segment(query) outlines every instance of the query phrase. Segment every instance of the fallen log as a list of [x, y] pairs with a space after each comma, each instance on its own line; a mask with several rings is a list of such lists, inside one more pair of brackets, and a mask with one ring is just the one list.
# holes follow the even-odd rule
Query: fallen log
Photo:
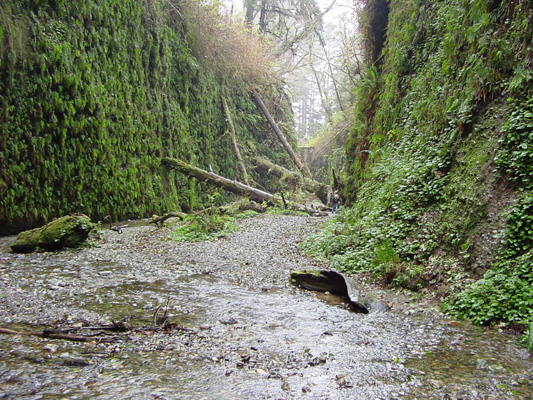
[[268, 174], [271, 174], [281, 179], [288, 179], [300, 185], [302, 189], [314, 194], [318, 197], [323, 204], [327, 205], [328, 201], [328, 193], [332, 190], [329, 186], [300, 175], [289, 170], [281, 166], [275, 164], [263, 158], [255, 157], [253, 160], [257, 168], [264, 171]]
[[275, 133], [278, 138], [293, 161], [302, 174], [308, 178], [313, 178], [309, 170], [302, 162], [287, 140], [285, 136], [281, 131], [258, 94], [254, 91], [252, 95], [256, 103], [262, 111]]
[[[195, 178], [199, 180], [223, 189], [238, 195], [245, 196], [251, 200], [260, 203], [265, 202], [275, 206], [278, 202], [274, 195], [246, 185], [241, 183], [201, 169], [191, 165], [181, 160], [166, 157], [161, 160], [161, 164], [168, 168], [175, 169], [187, 175]], [[315, 216], [325, 216], [327, 214], [303, 205], [290, 202], [290, 207], [296, 210], [305, 212], [310, 215]]]
[[335, 271], [329, 270], [305, 270], [301, 271], [291, 271], [291, 278], [292, 283], [299, 285], [304, 289], [331, 293], [346, 297], [348, 299], [350, 306], [353, 311], [367, 314], [370, 312], [383, 312], [389, 309], [388, 305], [376, 299], [362, 291], [356, 283], [351, 279]]
[[191, 165], [181, 160], [167, 157], [166, 157], [161, 160], [162, 165], [168, 168], [177, 170], [187, 175], [238, 195], [249, 197], [252, 200], [260, 203], [264, 201], [274, 204], [275, 200], [274, 196], [271, 194], [252, 187], [248, 186], [237, 181], [231, 180], [216, 174], [212, 172], [206, 171]]

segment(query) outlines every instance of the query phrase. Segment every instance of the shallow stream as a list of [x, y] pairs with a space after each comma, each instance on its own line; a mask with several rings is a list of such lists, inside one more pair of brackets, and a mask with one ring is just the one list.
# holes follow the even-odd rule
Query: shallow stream
[[533, 362], [528, 351], [519, 345], [516, 338], [461, 322], [456, 324], [425, 305], [380, 292], [374, 293], [393, 305], [389, 312], [364, 315], [351, 312], [339, 299], [294, 288], [289, 283], [289, 270], [327, 267], [298, 254], [298, 241], [317, 228], [318, 220], [302, 217], [262, 216], [240, 222], [241, 230], [230, 237], [209, 243], [179, 243], [169, 240], [169, 230], [139, 224], [125, 228], [123, 235], [109, 230], [90, 248], [18, 256], [8, 251], [14, 238], [0, 238], [0, 327], [21, 331], [41, 331], [45, 328], [75, 329], [119, 322], [134, 328], [153, 327], [155, 318], [165, 316], [175, 329], [141, 329], [95, 336], [89, 343], [16, 335], [0, 335], [0, 398], [15, 399], [393, 399], [533, 399]]

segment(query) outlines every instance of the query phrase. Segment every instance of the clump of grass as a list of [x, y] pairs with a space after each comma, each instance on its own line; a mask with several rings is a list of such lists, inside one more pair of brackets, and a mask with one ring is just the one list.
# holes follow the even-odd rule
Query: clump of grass
[[251, 218], [257, 216], [259, 213], [257, 211], [251, 210], [246, 210], [244, 211], [239, 213], [235, 215], [235, 218], [238, 219]]
[[172, 238], [177, 241], [188, 241], [192, 242], [212, 240], [224, 237], [238, 230], [238, 227], [232, 223], [233, 218], [226, 216], [221, 216], [214, 212], [207, 212], [199, 215], [188, 216], [183, 224], [173, 231]]

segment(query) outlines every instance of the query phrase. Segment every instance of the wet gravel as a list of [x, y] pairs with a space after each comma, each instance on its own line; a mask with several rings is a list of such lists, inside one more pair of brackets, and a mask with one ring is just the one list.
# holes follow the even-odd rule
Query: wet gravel
[[[532, 399], [533, 365], [530, 354], [511, 337], [462, 322], [452, 322], [427, 303], [413, 301], [407, 296], [366, 287], [393, 307], [389, 312], [364, 315], [353, 313], [335, 296], [318, 295], [293, 287], [289, 281], [290, 270], [328, 267], [299, 254], [299, 242], [319, 228], [322, 218], [264, 215], [239, 221], [240, 231], [213, 242], [184, 243], [171, 240], [171, 228], [158, 229], [142, 221], [130, 224], [121, 234], [106, 229], [88, 248], [23, 255], [12, 254], [8, 249], [15, 237], [0, 238], [0, 328], [39, 332], [49, 328], [93, 336], [87, 343], [19, 335], [0, 335], [0, 398], [17, 399], [127, 399], [404, 399]], [[124, 332], [106, 332], [91, 328], [114, 323], [125, 323], [131, 330]], [[153, 330], [155, 319], [163, 317]]]

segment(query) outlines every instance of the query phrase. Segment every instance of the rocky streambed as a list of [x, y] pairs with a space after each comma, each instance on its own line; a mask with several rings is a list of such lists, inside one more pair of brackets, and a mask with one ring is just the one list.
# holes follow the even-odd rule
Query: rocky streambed
[[[335, 296], [305, 291], [290, 285], [289, 276], [292, 270], [328, 268], [299, 254], [299, 241], [317, 229], [322, 219], [306, 217], [264, 215], [239, 221], [240, 231], [213, 242], [186, 243], [172, 241], [170, 228], [158, 229], [141, 221], [124, 228], [123, 233], [107, 230], [89, 247], [52, 253], [14, 254], [8, 249], [15, 237], [0, 238], [0, 327], [23, 332], [43, 332], [81, 333], [90, 340], [83, 342], [22, 335], [0, 335], [0, 398], [13, 399], [367, 399], [527, 399], [533, 396], [533, 363], [529, 353], [513, 338], [491, 330], [451, 321], [426, 304], [410, 301], [408, 297], [373, 289], [376, 297], [393, 306], [388, 312], [355, 314]], [[101, 326], [127, 326], [123, 332], [99, 330]]]

